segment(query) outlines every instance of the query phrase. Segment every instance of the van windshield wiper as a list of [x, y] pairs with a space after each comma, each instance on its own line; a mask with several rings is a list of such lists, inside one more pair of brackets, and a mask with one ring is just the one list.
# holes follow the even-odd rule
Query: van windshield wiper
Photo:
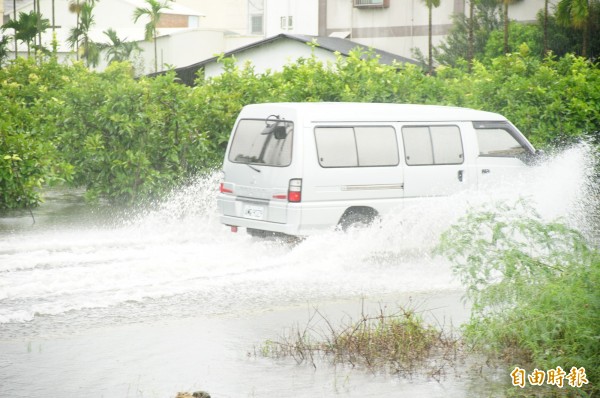
[[261, 172], [261, 170], [253, 166], [248, 163], [243, 163], [245, 164], [250, 168], [255, 171], [259, 173]]

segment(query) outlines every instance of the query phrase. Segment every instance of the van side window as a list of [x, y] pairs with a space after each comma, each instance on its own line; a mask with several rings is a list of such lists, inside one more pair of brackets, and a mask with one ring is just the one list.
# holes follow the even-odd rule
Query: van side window
[[399, 164], [398, 145], [394, 128], [390, 126], [357, 126], [353, 127], [315, 127], [315, 137], [319, 162], [322, 167], [362, 167], [385, 166], [395, 166]]
[[427, 165], [462, 164], [464, 160], [464, 154], [462, 144], [460, 131], [457, 126], [405, 126], [402, 129], [406, 160], [407, 165]]
[[292, 158], [293, 122], [273, 119], [266, 120], [250, 119], [242, 119], [238, 124], [233, 137], [229, 154], [229, 160], [235, 163], [258, 164], [270, 166], [290, 166]]
[[479, 156], [504, 157], [516, 157], [527, 153], [527, 151], [507, 130], [500, 128], [489, 128], [485, 129], [476, 129], [477, 136], [479, 147]]

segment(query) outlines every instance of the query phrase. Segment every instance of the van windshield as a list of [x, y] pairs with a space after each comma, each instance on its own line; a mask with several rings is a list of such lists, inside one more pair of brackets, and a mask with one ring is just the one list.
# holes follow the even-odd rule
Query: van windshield
[[292, 155], [293, 123], [291, 122], [277, 119], [244, 119], [239, 122], [235, 131], [229, 152], [228, 159], [235, 163], [254, 164], [283, 167], [291, 165]]

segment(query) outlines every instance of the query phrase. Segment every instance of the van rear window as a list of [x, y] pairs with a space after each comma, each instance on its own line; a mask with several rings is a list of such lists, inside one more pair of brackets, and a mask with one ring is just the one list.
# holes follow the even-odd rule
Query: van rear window
[[283, 167], [291, 165], [292, 155], [293, 127], [293, 122], [275, 119], [244, 119], [239, 121], [233, 137], [228, 157], [230, 161], [235, 163], [254, 164]]
[[399, 164], [398, 148], [395, 130], [390, 126], [356, 126], [352, 127], [315, 127], [315, 134], [319, 163], [323, 167], [363, 167], [386, 166], [395, 166]]

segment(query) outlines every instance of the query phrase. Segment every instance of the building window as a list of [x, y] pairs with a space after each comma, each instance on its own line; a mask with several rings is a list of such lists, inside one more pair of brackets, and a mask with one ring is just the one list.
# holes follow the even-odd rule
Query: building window
[[251, 15], [250, 20], [251, 27], [250, 32], [251, 34], [256, 35], [262, 35], [263, 33], [263, 15], [258, 15], [254, 14], [256, 15]]
[[249, 33], [253, 35], [264, 35], [264, 19], [265, 11], [264, 0], [248, 0], [249, 29]]
[[293, 30], [293, 16], [284, 16], [280, 18], [280, 26], [281, 30]]
[[189, 16], [188, 19], [188, 27], [191, 28], [198, 28], [199, 26], [199, 16]]

